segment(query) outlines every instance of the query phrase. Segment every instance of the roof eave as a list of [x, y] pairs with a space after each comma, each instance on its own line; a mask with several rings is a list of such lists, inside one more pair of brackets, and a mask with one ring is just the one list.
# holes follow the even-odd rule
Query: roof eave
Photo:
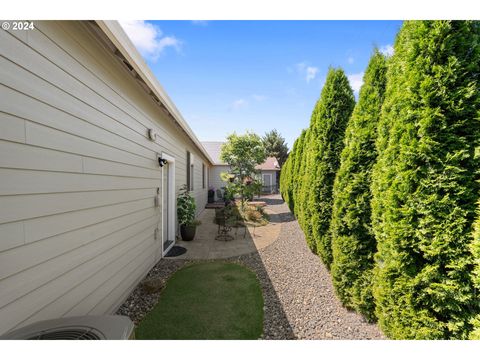
[[185, 132], [187, 135], [211, 164], [215, 164], [212, 159], [167, 94], [142, 57], [121, 26], [118, 21], [110, 20], [97, 20], [96, 22], [100, 28], [109, 39], [117, 48], [152, 92], [161, 102], [172, 117]]

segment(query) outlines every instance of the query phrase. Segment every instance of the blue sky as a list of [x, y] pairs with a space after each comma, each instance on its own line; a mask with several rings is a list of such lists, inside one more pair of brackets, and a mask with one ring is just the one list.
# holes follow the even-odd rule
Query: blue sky
[[387, 53], [392, 53], [395, 36], [401, 25], [400, 21], [174, 21], [129, 21], [121, 23], [168, 94], [201, 141], [223, 141], [228, 134], [234, 131], [242, 133], [249, 129], [261, 135], [275, 127], [285, 138], [290, 147], [303, 128], [308, 127], [312, 110], [320, 94], [329, 66], [342, 67], [348, 76], [354, 90], [358, 92], [363, 74], [374, 46]]

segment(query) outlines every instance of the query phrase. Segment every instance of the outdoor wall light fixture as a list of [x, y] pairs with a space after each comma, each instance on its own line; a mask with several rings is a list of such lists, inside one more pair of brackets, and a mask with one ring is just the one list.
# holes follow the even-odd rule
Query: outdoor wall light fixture
[[160, 157], [158, 157], [159, 166], [162, 167], [168, 162], [167, 160]]

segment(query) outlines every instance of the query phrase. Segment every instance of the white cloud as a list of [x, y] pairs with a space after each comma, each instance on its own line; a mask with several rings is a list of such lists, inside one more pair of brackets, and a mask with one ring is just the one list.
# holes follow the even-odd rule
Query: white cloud
[[193, 25], [202, 26], [204, 27], [208, 25], [208, 21], [204, 20], [192, 20], [192, 23]]
[[302, 63], [297, 63], [295, 66], [297, 73], [304, 77], [307, 83], [308, 83], [315, 78], [318, 72], [318, 68], [313, 66], [309, 66], [306, 62], [300, 62]]
[[301, 73], [305, 70], [306, 66], [306, 63], [304, 62], [300, 62], [302, 63], [297, 63], [295, 66], [297, 70], [297, 72]]
[[347, 61], [349, 64], [353, 64], [354, 62], [354, 58], [352, 57], [348, 57]]
[[263, 101], [267, 99], [267, 96], [263, 95], [254, 94], [253, 93], [252, 98], [255, 100], [261, 102], [259, 101]]
[[237, 99], [230, 105], [230, 109], [233, 110], [237, 110], [246, 107], [248, 105], [248, 101], [247, 101], [244, 99]]
[[314, 79], [315, 78], [317, 73], [318, 73], [318, 68], [316, 67], [312, 67], [308, 66], [306, 70], [306, 79], [307, 83]]
[[392, 56], [394, 52], [394, 49], [392, 45], [391, 44], [387, 44], [387, 45], [380, 47], [379, 51], [386, 56]]
[[363, 73], [351, 74], [347, 76], [351, 86], [355, 93], [358, 94], [360, 89], [363, 84], [363, 79], [364, 73], [362, 72]]
[[142, 20], [134, 20], [132, 21], [119, 21], [122, 27], [143, 57], [151, 60], [156, 61], [163, 51], [168, 47], [172, 47], [179, 51], [181, 45], [181, 41], [173, 36], [163, 36], [163, 33], [159, 27], [151, 23], [146, 22]]

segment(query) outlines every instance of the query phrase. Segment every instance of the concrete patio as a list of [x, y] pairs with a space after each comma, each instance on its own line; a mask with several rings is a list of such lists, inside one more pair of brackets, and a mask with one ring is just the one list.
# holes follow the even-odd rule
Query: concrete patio
[[229, 241], [215, 240], [218, 233], [218, 225], [214, 223], [215, 209], [204, 209], [198, 218], [202, 224], [198, 226], [195, 237], [193, 241], [187, 241], [177, 240], [176, 244], [187, 249], [185, 254], [172, 258], [164, 258], [167, 259], [222, 259], [252, 253], [264, 248], [273, 243], [279, 237], [281, 226], [279, 215], [267, 206], [265, 210], [271, 219], [268, 225], [253, 227], [253, 226], [233, 228], [230, 233], [234, 239]]

